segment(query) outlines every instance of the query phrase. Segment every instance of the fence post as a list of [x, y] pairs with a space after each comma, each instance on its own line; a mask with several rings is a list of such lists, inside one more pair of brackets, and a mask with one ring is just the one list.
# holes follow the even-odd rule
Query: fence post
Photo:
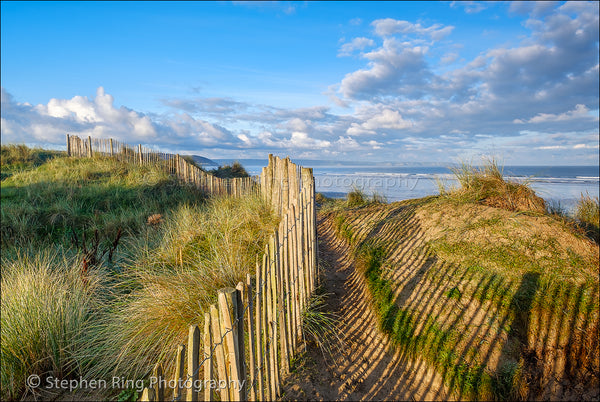
[[273, 363], [271, 357], [272, 336], [271, 331], [271, 324], [272, 308], [269, 271], [271, 264], [269, 245], [265, 247], [266, 250], [263, 256], [262, 273], [264, 283], [264, 287], [262, 290], [263, 298], [262, 302], [263, 308], [262, 316], [263, 338], [263, 344], [265, 356], [264, 362], [265, 368], [265, 399], [270, 400], [276, 398], [272, 390], [273, 377], [272, 372]]
[[288, 285], [285, 281], [286, 275], [290, 268], [289, 261], [290, 256], [289, 251], [285, 246], [288, 234], [287, 227], [287, 215], [285, 215], [282, 227], [280, 224], [279, 238], [277, 239], [278, 245], [281, 249], [279, 256], [280, 264], [278, 264], [277, 279], [277, 292], [279, 296], [278, 306], [280, 338], [279, 340], [281, 353], [281, 360], [284, 371], [287, 375], [290, 367], [290, 345], [288, 341], [287, 324], [289, 316], [286, 312], [287, 303]]
[[148, 387], [144, 388], [140, 401], [145, 402], [154, 401], [155, 399], [155, 393], [153, 388], [146, 388]]
[[[240, 377], [243, 382], [240, 391], [242, 400], [248, 400], [247, 389], [248, 368], [246, 367], [245, 350], [244, 326], [246, 316], [245, 312], [247, 308], [243, 307], [247, 304], [249, 307], [248, 292], [248, 288], [245, 282], [239, 282], [236, 287], [238, 300], [239, 317], [238, 326], [238, 346], [240, 354], [239, 356], [240, 366]], [[251, 316], [250, 310], [248, 307], [248, 315]]]
[[252, 299], [253, 288], [250, 274], [247, 274], [246, 279], [246, 296], [247, 294], [246, 302], [248, 305], [248, 312], [247, 317], [249, 341], [249, 373], [245, 373], [250, 376], [250, 390], [249, 399], [253, 401], [257, 400], [256, 393], [256, 367], [255, 369], [256, 362], [255, 333], [253, 311], [253, 297]]
[[271, 239], [272, 243], [272, 250], [273, 264], [271, 267], [270, 277], [272, 297], [272, 320], [271, 322], [273, 338], [272, 350], [273, 368], [274, 377], [273, 380], [274, 385], [273, 394], [275, 398], [280, 394], [280, 388], [278, 356], [277, 350], [278, 342], [278, 334], [277, 330], [278, 318], [278, 308], [277, 281], [276, 273], [278, 270], [278, 266], [280, 263], [280, 257], [278, 244], [276, 242], [278, 236], [277, 231]]
[[182, 395], [182, 379], [184, 370], [185, 358], [185, 345], [180, 344], [177, 349], [176, 359], [175, 366], [175, 378], [176, 384], [174, 389], [173, 394], [175, 400], [179, 400]]
[[158, 401], [164, 401], [164, 397], [163, 376], [163, 371], [161, 363], [157, 363], [154, 368], [153, 373], [156, 383], [155, 388], [154, 386], [156, 399]]
[[71, 155], [70, 137], [69, 134], [66, 134], [66, 138], [67, 152], [67, 156], [70, 157]]
[[[213, 336], [213, 342], [216, 342], [215, 348], [217, 364], [217, 371], [219, 380], [225, 380], [228, 384], [224, 346], [222, 340], [221, 322], [219, 316], [219, 311], [215, 305], [211, 305], [210, 308], [211, 321]], [[221, 400], [225, 401], [230, 399], [228, 389], [227, 387], [220, 389], [221, 396]]]
[[225, 330], [223, 334], [227, 350], [228, 363], [227, 365], [229, 379], [228, 383], [231, 400], [238, 401], [242, 400], [241, 393], [241, 380], [243, 382], [241, 366], [242, 362], [240, 358], [239, 342], [238, 338], [240, 330], [239, 320], [242, 316], [240, 307], [238, 304], [238, 290], [231, 288], [224, 288], [219, 290], [218, 298], [220, 318]]
[[200, 332], [197, 324], [189, 327], [188, 342], [188, 376], [187, 380], [191, 382], [189, 388], [186, 381], [187, 393], [187, 401], [198, 401], [198, 389], [193, 385], [199, 377], [198, 374]]
[[214, 401], [214, 396], [210, 385], [214, 378], [212, 355], [212, 351], [211, 350], [213, 346], [214, 340], [212, 336], [211, 323], [211, 317], [209, 312], [205, 312], [205, 321], [203, 338], [204, 354], [204, 401]]
[[91, 158], [93, 157], [92, 146], [91, 136], [88, 136], [88, 157]]
[[263, 358], [264, 350], [263, 343], [264, 337], [262, 333], [263, 313], [262, 309], [263, 304], [264, 287], [262, 284], [264, 281], [262, 273], [264, 265], [265, 254], [263, 254], [263, 264], [259, 264], [258, 258], [256, 262], [256, 318], [255, 316], [256, 324], [256, 346], [258, 374], [258, 392], [257, 399], [264, 400], [265, 398], [263, 375], [265, 362]]

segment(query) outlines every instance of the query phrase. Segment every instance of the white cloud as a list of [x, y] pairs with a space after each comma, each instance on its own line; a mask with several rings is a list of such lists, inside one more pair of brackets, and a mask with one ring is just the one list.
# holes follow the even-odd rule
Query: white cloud
[[351, 55], [353, 51], [359, 50], [363, 50], [368, 47], [372, 47], [375, 46], [375, 42], [371, 39], [363, 37], [354, 38], [351, 42], [345, 43], [341, 46], [337, 56], [347, 56]]
[[379, 19], [372, 22], [372, 26], [375, 28], [375, 32], [378, 36], [385, 37], [391, 36], [395, 34], [416, 34], [422, 36], [427, 36], [435, 41], [439, 41], [451, 33], [454, 28], [453, 26], [443, 26], [440, 24], [435, 24], [429, 27], [424, 27], [419, 23], [412, 23], [408, 21], [401, 20], [397, 20], [390, 18], [386, 18], [384, 19]]
[[[403, 121], [413, 123], [403, 129], [422, 138], [440, 138], [447, 133], [464, 133], [463, 145], [472, 147], [478, 144], [501, 145], [521, 136], [514, 123], [535, 125], [543, 130], [538, 146], [555, 146], [556, 144], [544, 144], [547, 135], [568, 131], [581, 132], [596, 128], [598, 123], [599, 92], [598, 35], [598, 2], [579, 2], [554, 5], [547, 4], [531, 9], [523, 25], [531, 31], [520, 44], [512, 47], [501, 46], [488, 49], [471, 60], [462, 61], [459, 52], [460, 44], [428, 42], [424, 41], [443, 26], [427, 26], [407, 21], [387, 19], [372, 22], [377, 34], [383, 37], [383, 43], [369, 52], [361, 54], [367, 65], [346, 74], [338, 84], [329, 87], [339, 95], [338, 102], [354, 108], [355, 121], [350, 123], [345, 134], [356, 136], [377, 136], [386, 133], [392, 138], [404, 135], [401, 129], [390, 133], [388, 128], [377, 127], [376, 120], [368, 121], [386, 109], [396, 111]], [[462, 67], [450, 68], [456, 60], [461, 60]], [[455, 141], [449, 147], [459, 147]]]
[[518, 124], [531, 123], [565, 122], [576, 119], [587, 119], [591, 121], [597, 121], [599, 120], [598, 116], [594, 116], [590, 114], [590, 110], [586, 106], [582, 104], [577, 104], [574, 110], [569, 111], [559, 114], [544, 113], [540, 113], [526, 121], [519, 119], [515, 119], [513, 122]]
[[331, 143], [330, 141], [312, 138], [305, 132], [296, 131], [291, 133], [291, 137], [287, 138], [284, 136], [278, 138], [272, 133], [268, 131], [264, 131], [257, 135], [257, 139], [266, 147], [295, 150], [316, 149], [320, 149], [322, 150], [330, 147]]
[[427, 68], [427, 64], [424, 57], [429, 48], [421, 46], [410, 46], [393, 38], [384, 39], [382, 47], [363, 55], [364, 58], [369, 60], [369, 68], [356, 71], [348, 74], [342, 79], [339, 90], [346, 98], [368, 98], [376, 94], [403, 94], [409, 96], [417, 96], [422, 90], [430, 73]]
[[490, 3], [493, 3], [493, 1], [484, 1], [486, 2], [478, 1], [454, 1], [449, 5], [452, 7], [462, 6], [467, 14], [473, 14], [478, 13], [482, 11], [488, 7]]
[[398, 111], [394, 111], [389, 109], [384, 109], [382, 113], [367, 120], [363, 125], [364, 128], [372, 130], [381, 128], [388, 129], [403, 129], [413, 126], [410, 122], [403, 120]]
[[399, 112], [395, 110], [385, 109], [383, 111], [367, 119], [362, 124], [352, 123], [350, 128], [348, 128], [347, 133], [349, 135], [362, 135], [367, 134], [374, 135], [381, 130], [403, 130], [412, 127], [412, 123], [403, 119]]
[[303, 132], [293, 132], [289, 141], [289, 144], [286, 145], [293, 148], [307, 149], [314, 148], [327, 148], [332, 144], [328, 141], [314, 139], [309, 137], [307, 133]]
[[335, 143], [336, 148], [337, 146], [338, 152], [360, 151], [359, 150], [363, 149], [363, 148], [356, 140], [349, 136], [346, 137], [341, 135]]
[[16, 102], [11, 95], [2, 87], [2, 124], [1, 133], [3, 142], [64, 144], [66, 134], [104, 138], [110, 137], [132, 143], [161, 144], [171, 145], [180, 144], [214, 147], [232, 147], [244, 143], [241, 139], [235, 137], [226, 129], [193, 117], [186, 113], [157, 116], [151, 116], [123, 107], [115, 108], [113, 96], [104, 92], [104, 88], [98, 87], [95, 99], [79, 96], [69, 99], [51, 99], [48, 103], [34, 106], [24, 103]]

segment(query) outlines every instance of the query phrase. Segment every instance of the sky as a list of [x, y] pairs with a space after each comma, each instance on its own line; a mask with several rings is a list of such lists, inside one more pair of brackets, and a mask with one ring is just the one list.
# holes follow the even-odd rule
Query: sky
[[458, 162], [491, 156], [509, 165], [599, 165], [599, 2], [215, 2], [1, 2], [1, 142], [64, 149], [66, 134], [115, 139], [164, 151], [218, 158], [265, 158], [268, 153], [295, 158], [375, 162]]

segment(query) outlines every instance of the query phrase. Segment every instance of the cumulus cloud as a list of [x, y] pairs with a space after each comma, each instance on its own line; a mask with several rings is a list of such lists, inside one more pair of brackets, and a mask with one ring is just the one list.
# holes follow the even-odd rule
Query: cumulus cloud
[[259, 141], [267, 147], [285, 149], [303, 150], [312, 149], [325, 149], [331, 146], [331, 142], [330, 141], [311, 138], [308, 133], [298, 131], [292, 132], [288, 138], [283, 136], [279, 137], [268, 131], [263, 131], [257, 137]]
[[564, 113], [557, 114], [545, 113], [540, 113], [526, 121], [519, 119], [515, 119], [514, 123], [522, 124], [527, 123], [537, 123], [560, 122], [570, 121], [576, 119], [585, 119], [591, 121], [598, 121], [598, 116], [591, 115], [589, 110], [584, 104], [577, 104], [574, 110], [568, 111]]
[[[424, 26], [420, 24], [391, 19], [382, 19], [372, 22], [376, 35], [383, 38], [382, 44], [361, 56], [367, 65], [349, 73], [337, 84], [329, 87], [338, 97], [338, 103], [353, 108], [358, 121], [351, 123], [346, 133], [350, 135], [381, 135], [391, 130], [385, 127], [376, 127], [376, 116], [386, 109], [397, 112], [402, 119], [393, 135], [403, 137], [406, 130], [423, 138], [441, 138], [449, 132], [462, 133], [465, 147], [497, 140], [504, 144], [512, 137], [522, 137], [522, 126], [533, 125], [544, 130], [542, 136], [567, 130], [596, 130], [598, 118], [589, 111], [598, 109], [599, 74], [598, 67], [598, 2], [578, 2], [558, 4], [509, 5], [512, 11], [525, 13], [528, 17], [523, 24], [531, 32], [519, 45], [511, 47], [501, 46], [489, 49], [453, 68], [447, 68], [461, 57], [458, 46], [449, 47], [437, 43], [435, 39], [446, 38], [453, 30], [439, 25]], [[361, 114], [360, 107], [369, 111]]]
[[384, 39], [383, 46], [363, 55], [369, 62], [368, 68], [355, 71], [346, 75], [341, 81], [339, 90], [346, 98], [367, 99], [375, 95], [394, 95], [412, 97], [420, 97], [426, 88], [428, 80], [431, 74], [424, 59], [429, 47], [407, 45], [393, 38]]
[[376, 134], [380, 129], [391, 130], [403, 130], [412, 127], [412, 123], [403, 119], [399, 112], [395, 110], [385, 109], [380, 113], [372, 116], [362, 123], [360, 124], [356, 123], [352, 123], [351, 127], [347, 129], [347, 134], [351, 135]]
[[114, 97], [104, 92], [104, 87], [99, 87], [93, 100], [82, 96], [76, 96], [70, 99], [52, 99], [46, 104], [32, 105], [18, 102], [2, 87], [2, 142], [64, 144], [66, 134], [106, 138], [110, 137], [135, 143], [177, 145], [215, 147], [234, 147], [244, 142], [222, 127], [194, 117], [187, 113], [179, 113], [167, 115], [147, 115], [122, 106], [117, 109], [114, 105]]
[[345, 43], [341, 46], [337, 56], [347, 56], [351, 55], [354, 51], [359, 50], [363, 50], [368, 47], [376, 46], [374, 40], [368, 38], [362, 37], [357, 37], [359, 38], [354, 38], [351, 42]]
[[455, 27], [451, 26], [444, 26], [440, 24], [435, 24], [428, 27], [424, 27], [419, 23], [412, 23], [408, 21], [400, 20], [389, 18], [379, 19], [372, 22], [375, 32], [378, 36], [385, 37], [391, 36], [395, 34], [414, 34], [427, 37], [434, 41], [438, 41], [449, 35]]

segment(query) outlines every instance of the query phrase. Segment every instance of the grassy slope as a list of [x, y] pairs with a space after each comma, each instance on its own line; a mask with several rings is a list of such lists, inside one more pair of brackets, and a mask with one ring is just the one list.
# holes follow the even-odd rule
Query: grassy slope
[[441, 196], [390, 204], [373, 204], [356, 208], [337, 209], [329, 213], [342, 237], [349, 241], [360, 261], [384, 330], [407, 352], [425, 359], [444, 375], [447, 382], [463, 397], [489, 399], [531, 398], [536, 397], [588, 398], [598, 394], [598, 250], [596, 244], [572, 232], [567, 225], [549, 216], [519, 213], [467, 202], [455, 202]]
[[[135, 379], [145, 375], [164, 355], [172, 363], [173, 346], [185, 339], [188, 329], [215, 295], [219, 287], [234, 285], [253, 269], [256, 254], [263, 249], [265, 240], [277, 222], [267, 206], [258, 198], [231, 199], [223, 198], [208, 199], [193, 187], [180, 183], [157, 168], [127, 164], [106, 158], [83, 159], [44, 155], [46, 151], [3, 147], [2, 160], [1, 212], [2, 254], [2, 399], [20, 399], [27, 375], [34, 373], [65, 378], [82, 375], [91, 378], [110, 378], [114, 375]], [[111, 263], [106, 254], [96, 263], [84, 269], [82, 247], [85, 233], [88, 250], [97, 229], [100, 242], [98, 256], [114, 240], [120, 228], [123, 233]], [[74, 246], [74, 232], [80, 247]]]

